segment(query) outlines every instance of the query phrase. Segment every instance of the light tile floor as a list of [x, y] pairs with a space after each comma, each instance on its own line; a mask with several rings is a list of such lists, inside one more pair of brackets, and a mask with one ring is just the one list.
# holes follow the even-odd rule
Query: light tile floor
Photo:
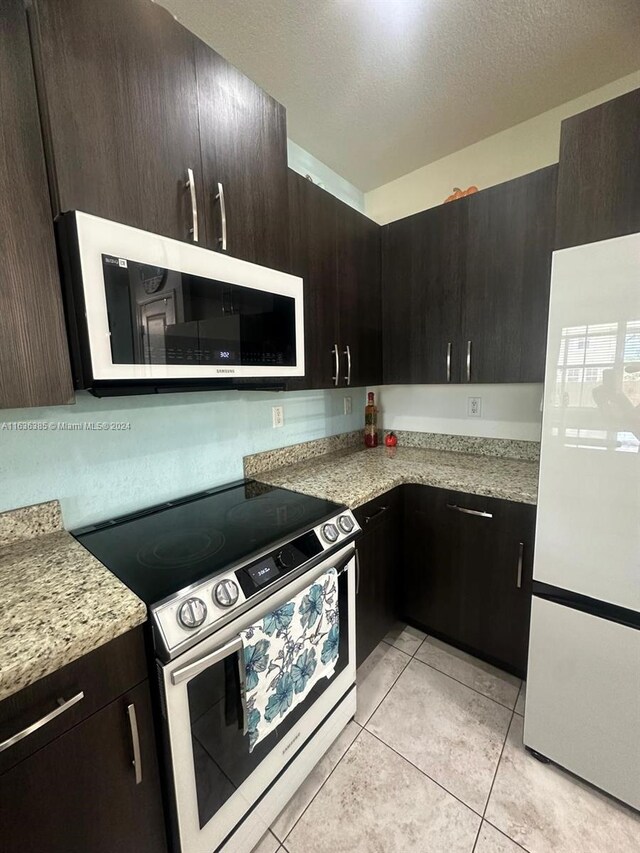
[[253, 853], [501, 853], [629, 853], [640, 850], [640, 816], [551, 765], [542, 764], [525, 751], [522, 742], [525, 685], [520, 680], [400, 623], [358, 670], [358, 709], [355, 717], [306, 780]]

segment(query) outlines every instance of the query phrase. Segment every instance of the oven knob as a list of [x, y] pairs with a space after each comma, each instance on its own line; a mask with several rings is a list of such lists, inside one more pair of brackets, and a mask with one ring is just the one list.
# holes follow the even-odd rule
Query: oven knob
[[322, 537], [329, 543], [333, 543], [337, 540], [339, 535], [338, 531], [336, 527], [333, 523], [327, 523], [322, 526], [321, 531]]
[[343, 533], [347, 534], [351, 532], [354, 527], [354, 523], [351, 517], [345, 514], [340, 516], [337, 520], [338, 526]]
[[178, 621], [184, 627], [190, 629], [196, 628], [202, 625], [206, 618], [207, 614], [207, 608], [205, 603], [200, 598], [194, 597], [184, 602], [180, 607], [178, 613]]
[[229, 578], [218, 583], [214, 589], [214, 599], [217, 604], [223, 607], [229, 607], [233, 605], [237, 602], [239, 595], [239, 591], [237, 583]]
[[286, 569], [293, 567], [296, 561], [296, 555], [292, 548], [286, 546], [281, 549], [276, 558], [276, 562], [281, 568]]

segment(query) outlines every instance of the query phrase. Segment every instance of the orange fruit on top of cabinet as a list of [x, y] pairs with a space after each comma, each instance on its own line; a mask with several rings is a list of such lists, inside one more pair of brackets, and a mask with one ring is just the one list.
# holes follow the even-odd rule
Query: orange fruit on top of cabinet
[[478, 186], [472, 185], [465, 190], [455, 187], [454, 186], [452, 194], [445, 199], [445, 203], [467, 196], [472, 194], [478, 192]]

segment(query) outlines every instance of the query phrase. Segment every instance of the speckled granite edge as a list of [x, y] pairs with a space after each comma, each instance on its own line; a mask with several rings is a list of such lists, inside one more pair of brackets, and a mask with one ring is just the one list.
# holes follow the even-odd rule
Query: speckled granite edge
[[518, 440], [419, 432], [398, 430], [394, 430], [400, 446], [459, 452], [477, 455], [516, 459], [527, 461], [538, 461], [540, 456], [540, 442], [534, 441]]
[[146, 621], [147, 609], [144, 603], [62, 527], [62, 520], [58, 501], [44, 503], [0, 514], [0, 589], [0, 701]]
[[354, 509], [401, 484], [419, 484], [455, 491], [535, 505], [537, 501], [538, 466], [536, 462], [509, 458], [501, 458], [425, 448], [405, 447], [390, 448], [380, 447], [371, 450], [361, 449], [332, 454], [260, 474], [260, 479], [266, 483], [345, 504]]
[[0, 513], [0, 547], [20, 541], [55, 532], [63, 529], [63, 524], [60, 506], [57, 500], [32, 505]]
[[320, 456], [338, 451], [352, 448], [362, 444], [362, 430], [357, 430], [350, 432], [322, 438], [245, 456], [243, 460], [245, 477], [253, 478], [264, 472], [295, 464]]

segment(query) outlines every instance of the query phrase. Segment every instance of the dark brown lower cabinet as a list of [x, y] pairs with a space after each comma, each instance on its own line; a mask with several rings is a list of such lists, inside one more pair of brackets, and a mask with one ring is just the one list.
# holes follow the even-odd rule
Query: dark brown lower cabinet
[[[0, 777], [0, 800], [2, 804], [1, 832], [3, 853], [38, 851], [49, 853], [111, 853], [119, 850], [140, 853], [163, 853], [166, 847], [148, 681], [145, 681]], [[135, 707], [140, 746], [139, 783], [132, 763], [133, 745], [127, 712], [129, 704]]]
[[59, 710], [57, 716], [0, 753], [0, 848], [3, 853], [155, 853], [166, 853], [166, 838], [151, 700], [141, 632], [137, 628], [0, 702], [0, 743]]
[[398, 594], [402, 557], [402, 491], [397, 488], [356, 509], [354, 513], [363, 531], [357, 543], [358, 561], [358, 574], [356, 606], [356, 661], [358, 667], [386, 635], [398, 617]]
[[535, 506], [417, 485], [407, 485], [404, 496], [405, 545], [401, 611], [404, 618], [431, 634], [518, 675], [524, 676], [526, 671], [531, 594], [535, 521]]

